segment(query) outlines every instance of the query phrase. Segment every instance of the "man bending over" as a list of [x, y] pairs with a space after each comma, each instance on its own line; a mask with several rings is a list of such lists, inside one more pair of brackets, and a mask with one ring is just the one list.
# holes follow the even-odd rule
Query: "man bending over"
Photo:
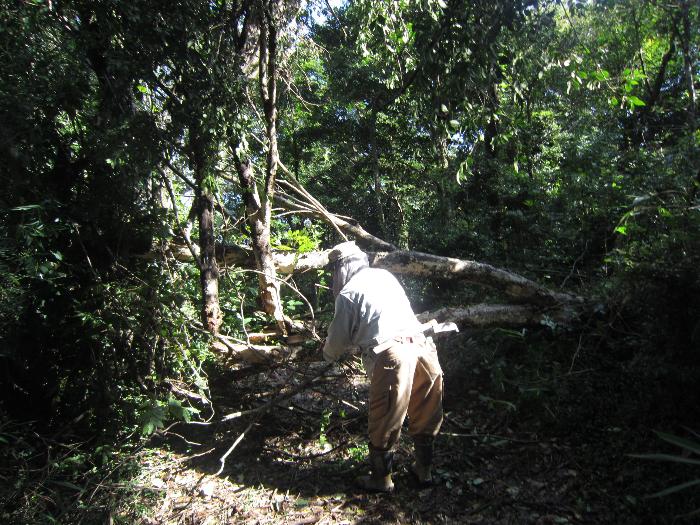
[[394, 448], [399, 438], [404, 418], [409, 415], [408, 430], [414, 441], [415, 459], [411, 469], [421, 484], [430, 483], [434, 441], [442, 422], [442, 401], [443, 379], [435, 345], [431, 339], [424, 336], [403, 289], [397, 279], [388, 271], [369, 267], [367, 255], [352, 242], [345, 242], [331, 249], [329, 260], [333, 273], [332, 286], [335, 302], [335, 316], [329, 327], [323, 351], [324, 358], [329, 361], [337, 361], [349, 348], [360, 347], [363, 363], [370, 379], [368, 432], [371, 475], [357, 478], [358, 485], [367, 490], [391, 493], [394, 487], [391, 476]]

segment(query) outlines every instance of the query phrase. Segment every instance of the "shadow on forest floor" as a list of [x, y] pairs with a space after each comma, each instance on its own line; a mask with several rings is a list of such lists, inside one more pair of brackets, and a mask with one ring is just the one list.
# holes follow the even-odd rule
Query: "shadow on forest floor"
[[[147, 523], [509, 523], [557, 524], [566, 523], [664, 523], [700, 505], [683, 493], [650, 501], [642, 496], [698, 476], [690, 466], [653, 462], [628, 457], [632, 453], [669, 451], [650, 431], [656, 429], [674, 432], [697, 424], [697, 384], [691, 376], [680, 380], [677, 374], [656, 369], [648, 363], [617, 362], [596, 352], [579, 349], [574, 363], [571, 350], [564, 356], [565, 366], [551, 360], [528, 364], [529, 379], [516, 385], [507, 371], [524, 367], [529, 355], [510, 355], [508, 351], [486, 355], [466, 335], [440, 350], [446, 378], [445, 422], [437, 443], [435, 464], [437, 482], [432, 488], [417, 490], [405, 469], [411, 457], [411, 438], [403, 435], [397, 453], [396, 493], [389, 495], [366, 495], [353, 488], [353, 477], [363, 468], [366, 382], [360, 371], [351, 365], [337, 366], [318, 382], [258, 419], [227, 459], [219, 477], [220, 459], [251, 422], [250, 416], [211, 426], [177, 425], [158, 446], [150, 449], [139, 483], [157, 488]], [[257, 398], [268, 398], [282, 387], [300, 383], [322, 365], [318, 363], [296, 364], [282, 369], [224, 372], [210, 379], [214, 406], [227, 407], [231, 412], [261, 405]]]
[[[670, 523], [679, 515], [700, 508], [699, 496], [688, 490], [655, 500], [643, 496], [699, 477], [696, 465], [634, 459], [628, 454], [658, 452], [677, 454], [681, 451], [656, 438], [653, 429], [683, 435], [698, 430], [700, 398], [697, 367], [684, 369], [647, 357], [616, 357], [612, 349], [582, 345], [562, 337], [525, 340], [508, 334], [465, 333], [438, 345], [445, 376], [445, 422], [436, 443], [435, 485], [426, 489], [417, 488], [405, 470], [413, 455], [410, 437], [402, 435], [396, 455], [395, 494], [387, 495], [366, 494], [354, 489], [353, 478], [364, 468], [367, 382], [355, 361], [327, 369], [324, 363], [296, 361], [276, 368], [214, 369], [209, 374], [212, 403], [217, 410], [209, 425], [179, 423], [153, 437], [141, 451], [127, 458], [134, 468], [117, 483], [108, 482], [109, 475], [90, 489], [43, 479], [32, 497], [45, 499], [60, 510], [59, 523], [223, 524], [234, 523], [340, 524], [345, 523], [483, 523], [487, 524]], [[256, 411], [220, 423], [223, 415], [262, 407], [282, 391], [295, 393], [269, 411]], [[33, 504], [25, 494], [25, 503], [16, 503], [15, 517]], [[221, 458], [235, 445], [222, 464]]]

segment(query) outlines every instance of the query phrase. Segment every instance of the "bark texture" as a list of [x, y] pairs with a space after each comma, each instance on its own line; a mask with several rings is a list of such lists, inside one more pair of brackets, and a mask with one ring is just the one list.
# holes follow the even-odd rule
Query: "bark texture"
[[575, 317], [575, 311], [564, 309], [547, 311], [531, 305], [487, 304], [479, 304], [462, 307], [444, 307], [434, 311], [424, 312], [416, 315], [421, 322], [425, 322], [435, 319], [440, 322], [454, 322], [461, 328], [516, 327], [539, 325], [549, 321], [566, 324]]
[[[272, 205], [275, 192], [276, 175], [279, 163], [279, 156], [277, 142], [277, 92], [276, 88], [277, 72], [276, 56], [277, 52], [277, 31], [274, 13], [276, 2], [264, 1], [260, 3], [258, 50], [258, 85], [266, 126], [267, 152], [264, 182], [259, 190], [249, 161], [242, 160], [234, 147], [234, 162], [243, 194], [247, 220], [251, 235], [253, 254], [258, 278], [261, 304], [263, 311], [273, 317], [279, 334], [287, 336], [287, 329], [280, 297], [280, 282], [277, 275], [270, 242], [270, 230], [272, 214]], [[243, 253], [229, 253], [234, 261]], [[222, 256], [226, 258], [226, 250], [222, 250]]]
[[394, 273], [430, 277], [463, 280], [497, 289], [519, 302], [527, 302], [540, 305], [574, 302], [581, 302], [580, 298], [567, 294], [553, 291], [537, 283], [519, 275], [484, 263], [434, 255], [415, 251], [369, 252], [370, 264], [375, 267], [386, 269]]
[[[270, 242], [270, 228], [271, 206], [269, 201], [261, 201], [253, 174], [249, 163], [244, 163], [236, 157], [235, 162], [243, 192], [243, 196], [246, 209], [247, 220], [251, 235], [253, 258], [257, 272], [262, 310], [274, 318], [280, 332], [286, 333], [283, 311], [280, 299], [280, 291], [278, 278]], [[229, 255], [228, 264], [243, 266], [240, 262], [246, 262], [245, 266], [249, 266], [250, 256], [242, 249], [229, 249], [222, 247], [220, 252], [224, 261]]]
[[214, 200], [210, 185], [207, 181], [207, 163], [204, 145], [198, 139], [196, 133], [192, 143], [192, 151], [196, 182], [196, 207], [199, 226], [199, 260], [201, 297], [201, 314], [202, 322], [208, 331], [214, 334], [218, 333], [223, 319], [219, 304], [218, 287], [219, 271], [216, 256], [216, 245], [214, 233]]
[[217, 334], [223, 320], [219, 305], [218, 292], [218, 284], [219, 272], [215, 254], [213, 210], [213, 198], [209, 192], [200, 194], [198, 198], [200, 236], [199, 240], [201, 269], [200, 267], [200, 281], [202, 292], [202, 321], [210, 332]]

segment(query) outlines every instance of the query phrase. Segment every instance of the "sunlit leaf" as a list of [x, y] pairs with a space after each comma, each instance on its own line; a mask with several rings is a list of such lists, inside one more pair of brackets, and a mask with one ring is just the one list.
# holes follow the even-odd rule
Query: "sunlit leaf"
[[632, 106], [644, 106], [646, 105], [644, 101], [635, 96], [632, 95], [627, 97]]

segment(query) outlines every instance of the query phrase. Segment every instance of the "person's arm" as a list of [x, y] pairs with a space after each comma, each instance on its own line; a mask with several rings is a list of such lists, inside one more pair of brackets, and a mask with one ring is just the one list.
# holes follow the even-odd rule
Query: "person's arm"
[[353, 310], [351, 301], [340, 294], [336, 299], [334, 317], [328, 329], [327, 336], [323, 349], [323, 356], [326, 361], [337, 361], [342, 355], [351, 345], [351, 339], [353, 319]]

